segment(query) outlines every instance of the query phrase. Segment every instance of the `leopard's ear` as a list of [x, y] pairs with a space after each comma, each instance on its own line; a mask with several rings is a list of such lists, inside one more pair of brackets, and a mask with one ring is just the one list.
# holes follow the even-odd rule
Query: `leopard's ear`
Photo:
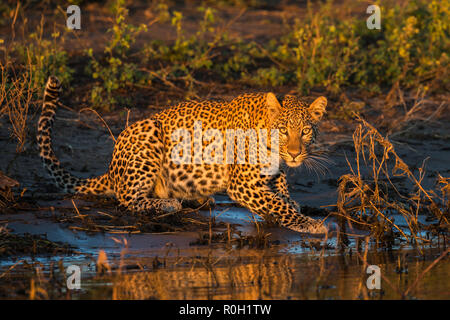
[[322, 96], [318, 98], [309, 106], [308, 110], [312, 119], [315, 123], [319, 122], [322, 118], [325, 112], [326, 112], [327, 100], [324, 96]]
[[268, 109], [269, 118], [272, 120], [276, 118], [279, 114], [281, 111], [282, 107], [274, 93], [270, 92], [266, 94], [266, 101]]

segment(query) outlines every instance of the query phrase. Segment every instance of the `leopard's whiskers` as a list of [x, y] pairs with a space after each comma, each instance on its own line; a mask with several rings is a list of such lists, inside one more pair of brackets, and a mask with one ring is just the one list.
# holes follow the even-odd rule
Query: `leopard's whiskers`
[[305, 167], [315, 172], [319, 180], [321, 175], [325, 177], [326, 173], [330, 173], [330, 171], [327, 165], [333, 164], [333, 161], [330, 159], [325, 155], [321, 155], [316, 153], [317, 154], [310, 154], [304, 159], [303, 163]]

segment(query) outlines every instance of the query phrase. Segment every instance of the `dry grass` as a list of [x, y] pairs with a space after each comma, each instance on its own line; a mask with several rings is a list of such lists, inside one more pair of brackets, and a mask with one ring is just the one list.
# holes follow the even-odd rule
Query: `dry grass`
[[[427, 190], [421, 185], [425, 174], [424, 163], [416, 176], [404, 161], [398, 156], [392, 143], [370, 124], [356, 115], [359, 124], [353, 134], [353, 141], [356, 154], [356, 165], [354, 166], [347, 160], [351, 173], [341, 176], [338, 191], [338, 215], [344, 218], [350, 223], [355, 223], [364, 228], [369, 229], [378, 242], [390, 243], [396, 238], [402, 238], [417, 244], [431, 241], [419, 235], [425, 228], [418, 220], [418, 216], [425, 213], [436, 219], [433, 230], [437, 233], [448, 233], [449, 227], [448, 178], [440, 177], [439, 183], [443, 186], [437, 190]], [[393, 220], [392, 214], [402, 214], [407, 226], [408, 232]], [[392, 181], [394, 177], [403, 180], [408, 190], [399, 190], [398, 186]], [[368, 177], [363, 177], [361, 173], [362, 166], [368, 168], [369, 173]], [[438, 196], [438, 191], [443, 195]]]
[[[438, 103], [426, 97], [426, 90], [422, 87], [410, 91], [406, 93], [400, 88], [397, 82], [389, 92], [384, 101], [379, 101], [383, 104], [380, 109], [380, 116], [384, 118], [382, 124], [388, 128], [387, 133], [391, 139], [412, 131], [420, 124], [422, 125], [431, 123], [438, 118], [441, 118], [450, 105], [445, 101]], [[395, 105], [403, 109], [403, 115], [400, 116], [400, 110], [395, 111]]]
[[37, 90], [37, 86], [31, 70], [31, 57], [29, 57], [28, 68], [17, 76], [8, 62], [4, 65], [0, 63], [1, 74], [0, 97], [0, 117], [6, 115], [9, 117], [11, 136], [17, 139], [16, 153], [22, 153], [25, 149], [25, 145], [28, 133], [28, 128], [27, 123], [30, 107], [35, 103], [34, 96]]
[[12, 179], [5, 175], [0, 171], [0, 209], [5, 209], [9, 207], [13, 204], [15, 204], [15, 199], [14, 194], [12, 190], [12, 188], [19, 186], [19, 182], [13, 179]]

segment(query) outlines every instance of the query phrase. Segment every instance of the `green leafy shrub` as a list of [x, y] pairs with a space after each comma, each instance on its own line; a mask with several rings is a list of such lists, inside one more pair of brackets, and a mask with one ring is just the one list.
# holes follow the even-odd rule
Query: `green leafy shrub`
[[126, 19], [128, 12], [124, 4], [124, 0], [117, 0], [113, 5], [112, 9], [114, 16], [114, 25], [108, 31], [111, 35], [111, 39], [107, 44], [104, 51], [105, 57], [98, 61], [94, 56], [92, 49], [88, 49], [86, 53], [90, 59], [90, 62], [86, 69], [87, 73], [100, 82], [94, 86], [91, 92], [91, 101], [95, 107], [99, 107], [107, 109], [118, 103], [127, 103], [126, 99], [116, 94], [118, 89], [124, 89], [137, 82], [144, 81], [143, 75], [138, 72], [138, 66], [134, 63], [129, 61], [128, 56], [131, 50], [131, 47], [140, 33], [147, 30], [146, 25], [136, 26], [126, 23]]
[[182, 82], [187, 89], [188, 96], [196, 81], [196, 74], [202, 72], [210, 72], [213, 68], [215, 51], [219, 45], [224, 45], [226, 38], [226, 33], [220, 32], [216, 26], [216, 22], [215, 9], [204, 7], [199, 7], [198, 10], [203, 13], [203, 17], [199, 25], [198, 31], [188, 37], [183, 26], [183, 14], [178, 11], [174, 11], [168, 15], [172, 26], [176, 31], [176, 40], [172, 43], [166, 43], [162, 41], [155, 40], [145, 47], [144, 53], [145, 61], [150, 65], [158, 65], [160, 68], [154, 68], [149, 75], [151, 79], [157, 78], [167, 83]]
[[290, 66], [286, 71], [287, 75], [287, 79], [291, 79], [296, 82], [300, 91], [305, 92], [312, 87], [319, 86], [324, 87], [331, 91], [338, 91], [341, 86], [348, 84], [350, 75], [347, 71], [352, 68], [355, 62], [351, 59], [357, 48], [357, 40], [350, 21], [340, 21], [335, 17], [332, 16], [332, 9], [331, 2], [322, 6], [318, 12], [313, 12], [310, 6], [308, 12], [306, 19], [296, 20], [291, 32], [287, 36], [283, 37], [277, 47], [270, 51], [273, 58], [280, 61], [285, 66]]
[[[159, 21], [169, 22], [176, 35], [173, 41], [152, 40], [141, 49], [132, 52], [131, 48], [139, 34], [146, 30], [145, 26], [134, 26], [126, 23], [127, 11], [122, 0], [116, 0], [114, 7], [115, 22], [110, 30], [111, 38], [105, 48], [103, 57], [96, 58], [90, 49], [87, 53], [90, 58], [88, 73], [99, 81], [90, 94], [94, 105], [106, 107], [118, 103], [120, 91], [130, 86], [142, 84], [148, 86], [157, 81], [184, 93], [188, 97], [194, 95], [198, 86], [206, 86], [210, 81], [229, 82], [238, 82], [266, 88], [288, 85], [295, 85], [300, 93], [306, 94], [313, 88], [324, 90], [336, 94], [344, 88], [352, 87], [374, 92], [390, 89], [394, 84], [408, 88], [419, 86], [438, 89], [448, 86], [449, 20], [450, 0], [435, 1], [413, 0], [403, 5], [389, 3], [381, 6], [382, 30], [369, 30], [366, 25], [367, 16], [356, 17], [347, 13], [336, 13], [333, 1], [307, 6], [306, 16], [282, 27], [286, 30], [284, 35], [262, 43], [228, 35], [226, 24], [218, 18], [216, 9], [202, 6], [198, 8], [202, 15], [196, 31], [189, 33], [185, 30], [185, 18], [182, 12], [173, 10], [164, 2], [158, 3], [153, 9]], [[341, 117], [348, 118], [348, 110], [342, 110]]]
[[18, 55], [20, 64], [24, 66], [30, 65], [31, 70], [28, 71], [33, 75], [36, 85], [40, 87], [43, 87], [49, 75], [56, 75], [66, 86], [71, 82], [74, 70], [68, 66], [69, 57], [67, 52], [63, 49], [64, 38], [59, 31], [54, 31], [51, 35], [52, 40], [44, 39], [43, 36], [44, 31], [43, 26], [43, 19], [36, 32], [30, 34], [28, 40], [23, 44], [18, 44], [15, 49], [15, 51]]
[[412, 87], [427, 82], [431, 79], [448, 83], [448, 77], [443, 74], [448, 74], [449, 62], [448, 52], [450, 48], [449, 43], [450, 24], [448, 18], [450, 11], [450, 1], [446, 0], [429, 2], [417, 0], [409, 2], [404, 9], [397, 5], [382, 12], [383, 22], [382, 30], [377, 34], [361, 27], [361, 49], [357, 57], [361, 63], [355, 78], [355, 82], [363, 86], [367, 85], [376, 88], [380, 86], [391, 86], [397, 82], [406, 87]]
[[289, 32], [278, 40], [274, 39], [265, 45], [265, 51], [272, 62], [277, 62], [267, 67], [258, 68], [250, 78], [257, 84], [273, 86], [296, 83], [300, 92], [307, 93], [312, 87], [321, 87], [336, 94], [343, 86], [353, 86], [379, 92], [382, 88], [388, 88], [398, 82], [405, 87], [412, 87], [431, 81], [440, 82], [440, 86], [448, 84], [449, 40], [449, 0], [435, 1], [414, 0], [403, 7], [396, 5], [391, 8], [381, 6], [382, 30], [368, 30], [365, 19], [350, 17], [343, 18], [334, 14], [332, 1], [328, 1], [314, 11], [309, 5], [306, 18], [296, 20], [292, 27], [287, 26]]

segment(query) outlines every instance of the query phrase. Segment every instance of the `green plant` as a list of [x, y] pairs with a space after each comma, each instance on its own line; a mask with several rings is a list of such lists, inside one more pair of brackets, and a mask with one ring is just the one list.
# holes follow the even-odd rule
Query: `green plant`
[[214, 70], [219, 73], [223, 81], [229, 82], [233, 80], [241, 79], [247, 82], [260, 82], [252, 76], [252, 71], [256, 70], [259, 64], [261, 63], [265, 56], [264, 54], [255, 42], [246, 42], [239, 38], [232, 40], [230, 39], [226, 45], [222, 45], [228, 49], [222, 51], [222, 59], [218, 61], [214, 65]]
[[447, 16], [450, 12], [450, 1], [446, 0], [429, 2], [417, 0], [408, 2], [405, 8], [397, 5], [392, 8], [384, 8], [383, 15], [383, 27], [381, 31], [375, 32], [361, 26], [358, 27], [360, 38], [360, 51], [356, 58], [360, 62], [359, 67], [355, 75], [354, 82], [363, 86], [367, 86], [377, 91], [383, 86], [388, 87], [393, 85], [397, 82], [406, 87], [413, 87], [425, 82], [431, 83], [442, 80], [444, 85], [448, 82], [448, 78], [443, 74], [448, 74], [449, 64], [448, 54], [450, 47], [449, 37], [450, 27]]
[[[94, 106], [108, 108], [121, 103], [128, 103], [125, 90], [136, 87], [148, 88], [156, 83], [160, 83], [188, 98], [196, 95], [198, 87], [208, 87], [210, 82], [232, 83], [237, 82], [258, 87], [296, 86], [299, 93], [306, 94], [313, 88], [336, 94], [348, 86], [377, 93], [395, 86], [410, 88], [418, 86], [433, 90], [448, 87], [450, 25], [447, 18], [450, 11], [450, 0], [437, 1], [413, 0], [402, 6], [390, 3], [380, 5], [382, 14], [382, 30], [368, 30], [364, 17], [356, 18], [344, 10], [336, 12], [333, 1], [308, 6], [304, 17], [291, 21], [285, 20], [283, 27], [284, 35], [267, 41], [248, 40], [227, 32], [229, 26], [240, 17], [240, 13], [225, 23], [218, 16], [215, 8], [202, 6], [197, 9], [201, 16], [196, 31], [185, 28], [186, 19], [182, 12], [174, 10], [166, 2], [160, 2], [152, 8], [156, 18], [147, 25], [135, 26], [127, 22], [128, 12], [124, 0], [114, 0], [112, 8], [115, 20], [108, 32], [110, 36], [102, 53], [98, 56], [91, 48], [85, 52], [90, 61], [85, 71], [97, 81], [91, 91], [90, 99]], [[70, 81], [72, 72], [67, 66], [68, 56], [61, 46], [63, 39], [55, 30], [51, 40], [42, 39], [42, 27], [30, 37], [30, 43], [17, 48], [22, 64], [29, 53], [33, 58], [34, 74], [41, 85], [49, 73], [55, 73], [66, 83]], [[175, 32], [174, 41], [152, 40], [142, 49], [135, 48], [136, 38], [155, 22], [168, 22]], [[339, 118], [348, 118], [353, 108], [340, 110]]]
[[86, 53], [90, 59], [90, 63], [87, 67], [87, 72], [95, 79], [101, 80], [99, 84], [94, 85], [91, 92], [91, 101], [94, 106], [105, 108], [107, 109], [119, 102], [126, 102], [126, 100], [117, 95], [117, 90], [127, 88], [132, 84], [143, 80], [143, 76], [139, 74], [137, 65], [128, 59], [132, 44], [136, 41], [136, 37], [142, 32], [147, 30], [147, 25], [136, 26], [126, 23], [126, 19], [128, 12], [124, 4], [125, 0], [117, 0], [114, 4], [112, 8], [114, 16], [114, 25], [107, 31], [113, 35], [104, 50], [105, 55], [104, 59], [98, 60], [95, 58], [92, 49], [88, 49]]
[[203, 18], [196, 33], [187, 36], [183, 26], [183, 13], [176, 11], [169, 15], [171, 24], [176, 29], [176, 40], [171, 44], [167, 44], [162, 41], [152, 41], [145, 49], [144, 55], [149, 63], [155, 64], [156, 60], [164, 67], [154, 70], [149, 70], [150, 79], [157, 79], [161, 80], [165, 83], [175, 87], [174, 82], [183, 82], [189, 94], [193, 88], [193, 84], [197, 82], [195, 78], [195, 73], [204, 70], [210, 70], [213, 65], [213, 51], [224, 36], [215, 26], [216, 19], [215, 14], [215, 10], [211, 8], [199, 7], [198, 10], [203, 13]]
[[334, 14], [333, 1], [328, 1], [315, 10], [309, 5], [306, 17], [295, 21], [293, 26], [286, 26], [287, 34], [278, 40], [274, 39], [267, 44], [264, 51], [271, 62], [267, 67], [257, 68], [251, 79], [257, 84], [275, 86], [290, 83], [296, 83], [300, 92], [307, 93], [312, 87], [322, 87], [336, 94], [342, 86], [354, 86], [378, 92], [383, 88], [388, 88], [398, 82], [404, 87], [413, 87], [423, 83], [437, 84], [438, 87], [445, 87], [448, 83], [449, 60], [448, 53], [450, 48], [449, 41], [450, 25], [447, 18], [450, 11], [450, 1], [431, 1], [415, 0], [402, 7], [398, 5], [391, 7], [381, 6], [383, 21], [381, 30], [369, 30], [366, 26], [365, 20]]
[[291, 83], [297, 83], [299, 91], [306, 93], [311, 87], [320, 86], [337, 93], [341, 86], [349, 84], [351, 74], [350, 70], [354, 67], [355, 63], [352, 58], [357, 49], [357, 38], [350, 20], [340, 20], [333, 15], [332, 2], [328, 1], [315, 12], [309, 4], [306, 17], [302, 19], [296, 19], [293, 26], [287, 25], [288, 33], [278, 40], [273, 40], [265, 46], [265, 52], [272, 62], [272, 66], [257, 70], [253, 80], [259, 84], [269, 84], [273, 86]]
[[[37, 86], [43, 87], [48, 77], [48, 76], [52, 74], [56, 76], [66, 85], [68, 85], [72, 79], [73, 69], [68, 66], [69, 59], [68, 54], [63, 48], [64, 38], [55, 26], [53, 31], [51, 34], [51, 40], [44, 38], [44, 18], [42, 17], [36, 32], [31, 33], [25, 43], [17, 45], [14, 52], [18, 55], [20, 65], [28, 65], [32, 68], [29, 70], [33, 76]], [[32, 62], [29, 64], [29, 59]]]

